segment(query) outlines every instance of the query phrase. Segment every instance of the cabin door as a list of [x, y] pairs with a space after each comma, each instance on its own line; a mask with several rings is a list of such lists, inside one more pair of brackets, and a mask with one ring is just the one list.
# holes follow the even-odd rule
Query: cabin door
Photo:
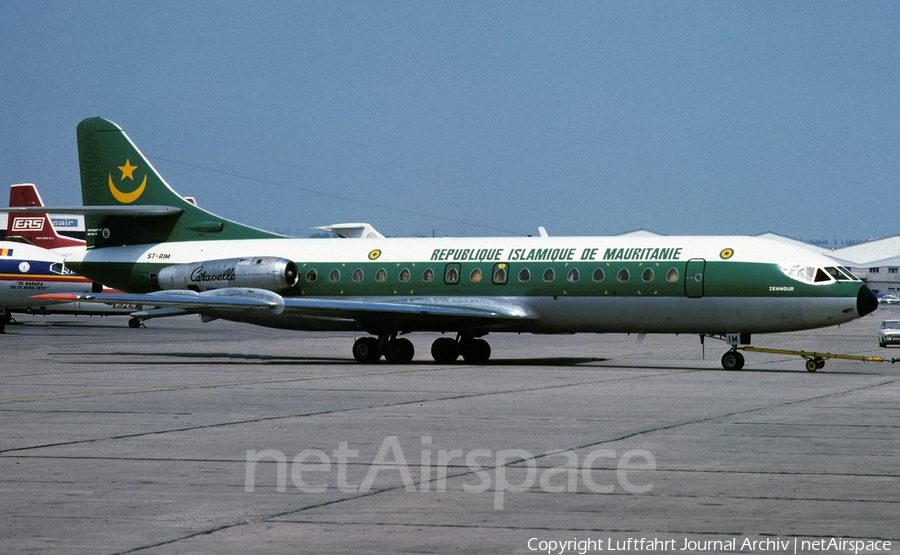
[[684, 284], [686, 296], [692, 298], [701, 298], [704, 294], [705, 265], [706, 261], [703, 259], [690, 259], [687, 263], [685, 274], [685, 280]]

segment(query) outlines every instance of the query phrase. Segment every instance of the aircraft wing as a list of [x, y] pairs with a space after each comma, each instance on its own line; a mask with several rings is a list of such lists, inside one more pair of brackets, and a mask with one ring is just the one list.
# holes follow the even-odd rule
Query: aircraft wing
[[535, 320], [540, 318], [533, 310], [512, 300], [481, 297], [427, 297], [405, 298], [351, 298], [283, 297], [267, 290], [248, 288], [222, 288], [199, 293], [186, 290], [170, 290], [144, 294], [47, 294], [35, 296], [40, 299], [112, 303], [127, 303], [151, 306], [173, 307], [200, 314], [228, 318], [228, 312], [266, 310], [284, 317], [341, 319], [376, 324], [393, 323], [401, 327], [409, 326], [419, 329], [439, 330], [448, 324], [485, 328], [510, 328], [521, 322]]
[[227, 288], [199, 293], [187, 290], [164, 291], [146, 294], [110, 293], [95, 294], [83, 293], [55, 293], [35, 295], [31, 298], [46, 300], [66, 301], [97, 302], [107, 304], [117, 304], [122, 303], [152, 306], [180, 308], [192, 312], [200, 312], [204, 309], [212, 308], [250, 310], [269, 310], [279, 314], [284, 308], [283, 298], [278, 295], [264, 290], [240, 288]]

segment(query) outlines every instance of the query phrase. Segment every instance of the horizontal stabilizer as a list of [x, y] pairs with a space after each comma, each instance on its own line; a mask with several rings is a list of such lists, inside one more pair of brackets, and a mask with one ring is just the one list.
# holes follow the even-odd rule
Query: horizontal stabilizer
[[16, 208], [15, 212], [31, 213], [77, 214], [103, 216], [129, 216], [138, 217], [170, 216], [184, 212], [181, 208], [157, 205], [134, 205], [132, 206], [77, 206], [55, 207], [28, 207]]

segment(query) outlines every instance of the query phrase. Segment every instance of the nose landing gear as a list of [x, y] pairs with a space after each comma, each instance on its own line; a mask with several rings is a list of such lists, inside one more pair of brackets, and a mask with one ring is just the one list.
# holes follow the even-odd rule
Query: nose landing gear
[[732, 350], [725, 353], [722, 357], [721, 362], [724, 369], [729, 370], [739, 370], [743, 368], [745, 360], [742, 354], [736, 350]]

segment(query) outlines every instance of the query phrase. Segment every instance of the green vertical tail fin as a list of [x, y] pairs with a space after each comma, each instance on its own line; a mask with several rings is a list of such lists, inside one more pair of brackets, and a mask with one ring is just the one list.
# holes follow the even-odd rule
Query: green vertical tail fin
[[[275, 238], [283, 236], [230, 221], [215, 215], [187, 201], [172, 189], [117, 124], [101, 118], [92, 118], [82, 121], [77, 128], [77, 136], [83, 203], [85, 207], [148, 207], [147, 214], [136, 209], [136, 215], [122, 214], [86, 214], [85, 223], [88, 248], [175, 241]], [[149, 207], [162, 207], [179, 209], [162, 215], [150, 215]]]

